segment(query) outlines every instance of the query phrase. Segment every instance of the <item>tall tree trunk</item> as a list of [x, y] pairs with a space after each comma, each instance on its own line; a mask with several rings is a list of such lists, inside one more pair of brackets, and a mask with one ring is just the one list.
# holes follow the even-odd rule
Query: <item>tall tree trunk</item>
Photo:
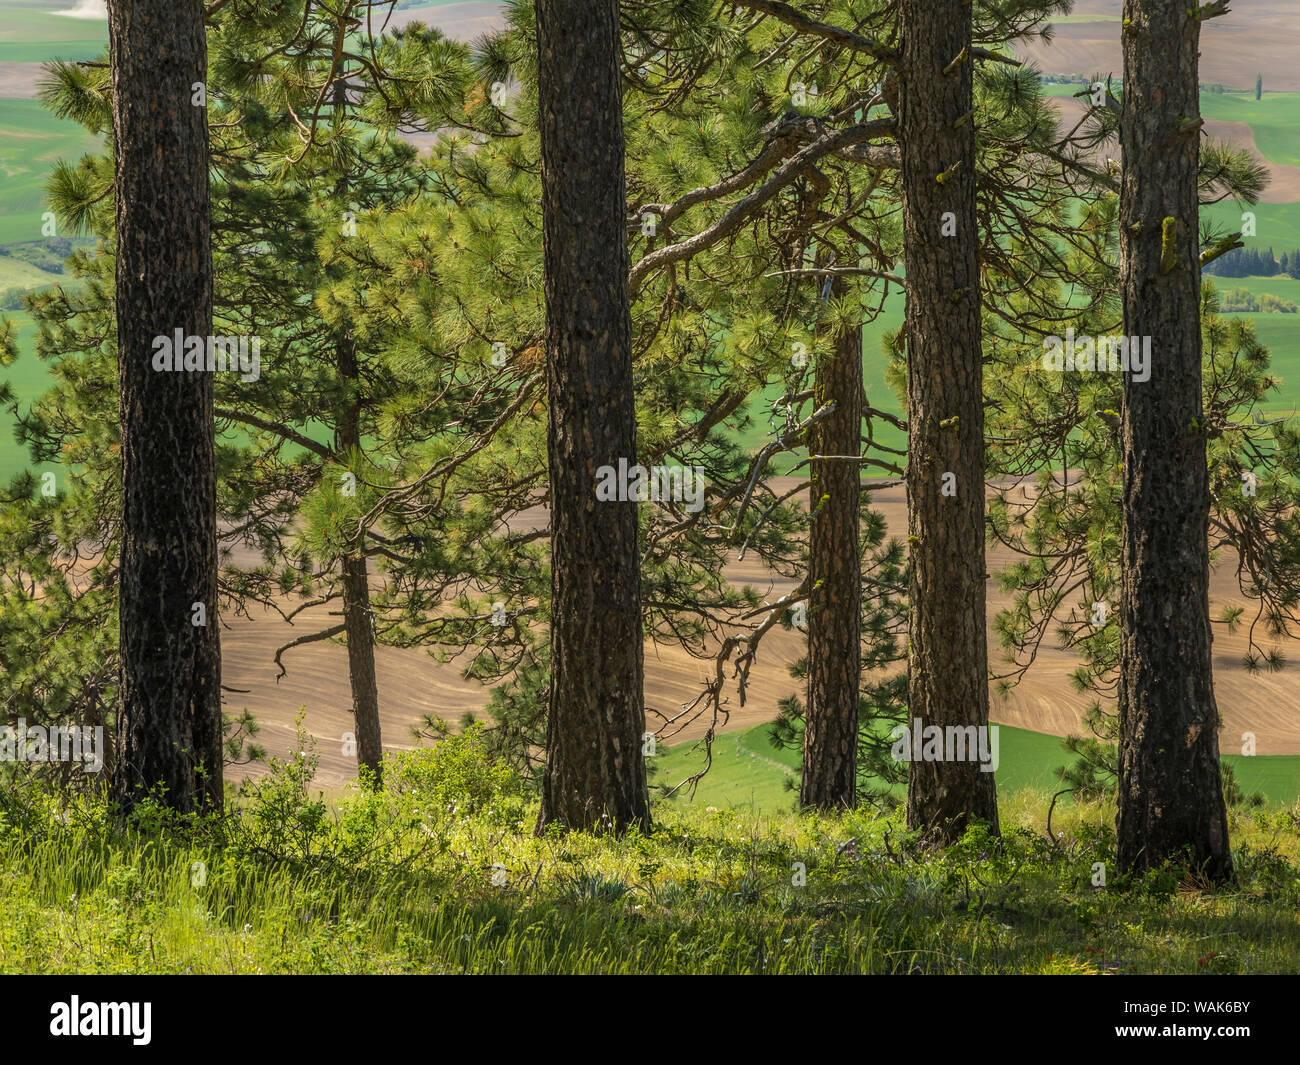
[[1121, 133], [1124, 166], [1121, 199], [1121, 276], [1125, 336], [1152, 339], [1151, 378], [1143, 383], [1125, 376], [1122, 429], [1124, 496], [1121, 623], [1118, 860], [1122, 870], [1145, 870], [1170, 859], [1189, 861], [1212, 878], [1227, 878], [1232, 872], [1225, 805], [1221, 789], [1208, 605], [1208, 476], [1202, 412], [1198, 204], [1199, 126], [1198, 66], [1199, 22], [1183, 0], [1127, 0], [1124, 11], [1124, 92]]
[[[909, 718], [928, 726], [988, 726], [984, 512], [984, 466], [980, 292], [976, 199], [970, 7], [961, 0], [900, 0], [903, 52], [900, 76], [900, 129], [906, 258], [908, 374], [908, 445], [907, 486], [910, 549]], [[962, 761], [912, 761], [909, 770], [907, 824], [938, 840], [953, 840], [974, 816], [998, 826], [994, 777], [969, 758]]]
[[[359, 538], [342, 560], [342, 584], [344, 623], [349, 663], [349, 675], [358, 748], [358, 764], [372, 771], [376, 785], [382, 785], [382, 742], [374, 646], [375, 642], [364, 538]], [[360, 400], [353, 391], [346, 398], [336, 437], [338, 451], [348, 462], [361, 450]], [[340, 377], [355, 389], [358, 383], [359, 374], [353, 339], [345, 333], [338, 340], [336, 364]]]
[[[856, 325], [837, 336], [834, 351], [815, 363], [815, 410], [834, 401], [835, 412], [809, 429], [809, 454], [842, 457], [812, 461], [810, 503], [812, 514], [810, 533], [807, 696], [800, 805], [820, 809], [851, 808], [856, 804], [857, 752], [861, 655], [860, 465], [843, 457], [857, 457], [860, 451], [863, 392], [861, 326]], [[834, 287], [839, 295], [845, 286], [839, 281]]]
[[348, 652], [349, 674], [358, 744], [358, 764], [372, 771], [376, 785], [382, 784], [382, 746], [374, 646], [374, 632], [371, 611], [366, 558], [363, 552], [359, 550], [344, 557], [342, 579], [344, 622]]
[[[371, 770], [376, 787], [382, 786], [382, 740], [374, 647], [375, 641], [364, 537], [364, 533], [353, 544], [342, 560], [342, 583], [344, 626], [349, 660], [349, 676], [358, 752], [358, 764]], [[361, 414], [360, 375], [354, 338], [344, 329], [336, 341], [336, 368], [339, 378], [348, 385], [336, 426], [335, 450], [349, 465], [361, 449]], [[347, 113], [347, 66], [345, 62], [334, 84], [332, 125], [336, 133], [341, 132]], [[336, 182], [335, 195], [339, 204], [350, 204], [350, 181], [346, 173]]]
[[116, 288], [122, 449], [123, 535], [120, 570], [120, 702], [117, 727], [120, 748], [114, 792], [128, 806], [154, 784], [166, 787], [166, 804], [181, 810], [222, 806], [222, 740], [217, 588], [217, 544], [212, 375], [205, 372], [154, 371], [153, 338], [182, 330], [186, 336], [208, 337], [212, 330], [212, 273], [206, 110], [191, 103], [192, 85], [207, 81], [204, 12], [201, 0], [110, 0], [110, 24], [117, 238]]
[[536, 7], [542, 165], [544, 270], [549, 407], [548, 446], [552, 533], [551, 671], [546, 763], [538, 832], [553, 822], [577, 829], [649, 827], [648, 791], [642, 741], [645, 724], [637, 511], [636, 501], [597, 501], [598, 469], [637, 463], [628, 273], [618, 0], [538, 0]]

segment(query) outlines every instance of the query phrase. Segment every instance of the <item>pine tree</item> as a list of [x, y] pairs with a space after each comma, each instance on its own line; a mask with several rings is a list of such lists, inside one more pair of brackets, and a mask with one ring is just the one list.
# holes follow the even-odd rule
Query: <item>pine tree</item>
[[[442, 540], [448, 515], [388, 518], [387, 509], [403, 498], [399, 461], [464, 409], [466, 397], [443, 393], [444, 403], [429, 402], [429, 368], [438, 362], [423, 333], [393, 326], [393, 310], [413, 293], [375, 253], [387, 243], [375, 231], [429, 191], [415, 148], [391, 136], [406, 103], [389, 93], [383, 110], [339, 106], [339, 93], [326, 100], [312, 139], [304, 146], [299, 120], [320, 103], [319, 85], [350, 83], [359, 100], [362, 78], [338, 65], [331, 42], [350, 12], [309, 14], [315, 47], [282, 64], [267, 60], [268, 40], [297, 31], [300, 15], [232, 8], [210, 35], [216, 62], [204, 92], [213, 116], [215, 334], [257, 337], [265, 355], [254, 374], [216, 374], [220, 539], [223, 554], [238, 545], [255, 549], [264, 564], [247, 568], [227, 562], [220, 575], [223, 606], [237, 612], [259, 603], [278, 609], [281, 596], [299, 596], [302, 608], [342, 601], [345, 623], [305, 634], [274, 653], [276, 659], [305, 642], [348, 636], [351, 684], [357, 694], [360, 761], [376, 773], [380, 753], [373, 643], [405, 638], [391, 616], [412, 610], [401, 576], [377, 596], [387, 626], [376, 622], [366, 559], [425, 568], [428, 552], [406, 553], [407, 544]], [[112, 213], [101, 210], [108, 177], [102, 162], [88, 157], [77, 169], [60, 168], [51, 182], [52, 201], [70, 224], [92, 229], [105, 241], [99, 252], [74, 258], [73, 271], [90, 281], [87, 298], [56, 293], [38, 300], [33, 314], [43, 328], [38, 351], [67, 383], [37, 402], [19, 424], [38, 462], [74, 455], [81, 457], [59, 500], [24, 509], [24, 539], [12, 546], [24, 569], [45, 574], [44, 604], [68, 602], [67, 616], [50, 618], [51, 629], [78, 634], [96, 653], [71, 661], [115, 664], [118, 647], [99, 638], [113, 605], [94, 581], [88, 589], [59, 579], [57, 566], [42, 567], [41, 556], [59, 559], [71, 541], [104, 545], [95, 572], [107, 584], [114, 578], [120, 497], [107, 461], [118, 426], [104, 364], [112, 348], [83, 340], [113, 329], [112, 302], [100, 297], [103, 279], [112, 277], [115, 249]], [[463, 50], [426, 31], [386, 43], [376, 53], [438, 125], [453, 126], [467, 71]], [[94, 129], [107, 123], [98, 71], [57, 64], [45, 96], [50, 106]], [[227, 722], [228, 758], [238, 758], [252, 721], [246, 713]], [[90, 668], [70, 689], [102, 690]]]
[[[908, 440], [909, 546], [911, 559], [908, 712], [914, 728], [989, 727], [985, 606], [984, 506], [984, 426], [981, 310], [973, 95], [972, 24], [969, 7], [956, 0], [945, 3], [902, 0], [898, 8], [903, 38], [899, 119], [903, 156], [903, 211], [907, 252]], [[943, 840], [955, 840], [975, 818], [997, 829], [998, 816], [993, 776], [974, 761], [913, 761], [909, 770], [907, 825]]]
[[637, 500], [601, 501], [595, 491], [601, 471], [637, 466], [627, 246], [618, 0], [539, 0], [536, 7], [543, 200], [551, 529], [551, 675], [546, 764], [538, 833], [552, 824], [581, 830], [649, 828], [649, 808], [642, 738], [645, 728]]
[[[743, 39], [716, 55], [716, 27], [665, 16], [664, 24], [638, 23], [633, 30], [650, 56], [669, 45], [663, 68], [699, 72], [699, 95], [645, 75], [627, 97], [629, 229], [640, 258], [633, 267], [635, 343], [645, 369], [638, 398], [640, 447], [646, 461], [669, 457], [703, 472], [709, 488], [701, 510], [684, 512], [673, 500], [642, 509], [647, 627], [657, 639], [671, 639], [713, 663], [712, 678], [692, 703], [665, 718], [663, 736], [702, 716], [711, 729], [725, 721], [723, 668], [734, 661], [741, 702], [746, 674], [762, 636], [806, 598], [803, 588], [768, 605], [753, 588], [733, 589], [719, 572], [737, 545], [785, 573], [798, 562], [802, 545], [793, 532], [806, 523], [786, 501], [807, 484], [775, 497], [767, 486], [771, 456], [804, 445], [813, 419], [802, 367], [817, 363], [839, 324], [861, 320], [855, 299], [822, 300], [824, 270], [803, 260], [814, 209], [830, 185], [792, 181], [799, 173], [779, 165], [794, 154], [806, 133], [804, 119], [789, 111], [769, 122], [753, 119], [785, 88], [786, 74], [752, 58]], [[512, 266], [503, 270], [478, 234], [512, 235], [533, 224], [527, 207], [537, 196], [524, 181], [533, 168], [528, 125], [521, 135], [467, 154], [448, 151], [449, 166], [475, 184], [475, 203], [452, 212], [455, 268], [470, 279], [491, 278], [492, 319], [462, 304], [440, 316], [451, 338], [499, 337], [506, 351], [527, 351], [536, 340], [533, 323], [515, 311], [535, 298], [523, 285], [535, 267], [512, 242], [505, 253]], [[518, 688], [492, 701], [496, 734], [515, 743], [536, 721], [537, 682], [547, 653], [540, 647], [522, 651]], [[881, 580], [866, 582], [864, 623], [870, 626], [874, 662], [896, 659], [897, 579], [886, 574], [900, 562], [892, 548], [882, 549]], [[765, 243], [758, 228], [718, 229], [731, 217], [728, 188], [752, 204], [760, 182], [783, 191], [768, 201], [773, 218], [793, 226], [794, 238], [782, 244]], [[728, 438], [752, 420], [746, 401], [773, 378], [786, 389], [769, 414], [777, 440], [750, 456]], [[885, 185], [858, 161], [828, 158], [861, 189], [881, 188], [882, 217], [888, 217]], [[852, 235], [836, 236], [833, 254], [849, 285], [857, 282]], [[897, 240], [861, 213], [854, 221], [876, 245]], [[707, 47], [708, 61], [679, 54], [683, 40]], [[756, 158], [744, 182], [735, 180], [736, 159]], [[519, 113], [528, 114], [530, 77], [525, 69]], [[727, 323], [728, 344], [712, 342], [719, 323]], [[684, 221], [700, 229], [693, 240], [678, 236]], [[884, 540], [878, 520], [867, 533], [875, 547]], [[760, 47], [779, 43], [779, 34], [768, 28]], [[791, 350], [812, 351], [810, 360], [791, 360]], [[504, 640], [484, 646], [482, 655], [495, 654]], [[501, 44], [502, 51], [522, 51], [518, 44]], [[872, 121], [863, 130], [886, 129]]]
[[1232, 866], [1220, 774], [1208, 604], [1209, 563], [1207, 533], [1210, 500], [1206, 456], [1206, 415], [1202, 403], [1198, 160], [1200, 136], [1197, 61], [1201, 19], [1177, 0], [1126, 0], [1124, 44], [1124, 107], [1120, 131], [1126, 164], [1121, 206], [1121, 271], [1125, 336], [1154, 339], [1151, 381], [1125, 377], [1122, 416], [1124, 508], [1119, 689], [1119, 765], [1118, 860], [1122, 871], [1147, 870], [1169, 859], [1184, 861], [1216, 881], [1231, 876]]
[[[800, 800], [802, 807], [823, 809], [852, 808], [856, 803], [861, 665], [862, 560], [860, 542], [860, 459], [864, 396], [862, 380], [862, 327], [854, 317], [846, 330], [838, 332], [829, 351], [819, 357], [815, 366], [814, 407], [820, 410], [833, 403], [832, 413], [809, 429], [808, 444], [811, 462], [807, 690]], [[829, 277], [830, 295], [837, 289]]]
[[119, 354], [123, 509], [119, 609], [121, 658], [117, 725], [119, 752], [113, 785], [117, 798], [128, 806], [160, 785], [164, 803], [180, 811], [223, 806], [219, 633], [217, 627], [217, 538], [212, 377], [202, 372], [167, 373], [154, 370], [155, 339], [179, 333], [201, 349], [212, 330], [212, 275], [206, 112], [191, 96], [206, 79], [204, 12], [201, 1], [114, 0], [110, 7], [110, 60], [113, 77], [113, 130], [119, 267], [116, 272], [117, 344]]

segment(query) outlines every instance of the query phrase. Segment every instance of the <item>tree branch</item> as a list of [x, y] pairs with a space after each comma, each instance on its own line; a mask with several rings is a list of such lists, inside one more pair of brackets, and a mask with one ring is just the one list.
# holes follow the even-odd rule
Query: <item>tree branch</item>
[[229, 420], [278, 434], [284, 438], [305, 448], [328, 461], [333, 461], [334, 455], [332, 450], [314, 441], [285, 424], [264, 419], [255, 415], [239, 412], [226, 408], [215, 408], [214, 417]]
[[792, 5], [776, 0], [729, 0], [733, 5], [769, 15], [802, 32], [827, 39], [891, 64], [897, 63], [901, 58], [899, 54], [882, 43], [857, 34], [813, 19], [796, 10]]
[[771, 177], [762, 185], [741, 199], [712, 226], [688, 239], [650, 253], [636, 263], [629, 275], [630, 288], [634, 297], [647, 275], [658, 268], [687, 259], [711, 247], [740, 228], [758, 209], [795, 180], [821, 157], [893, 132], [897, 126], [893, 119], [877, 119], [822, 135], [773, 171]]

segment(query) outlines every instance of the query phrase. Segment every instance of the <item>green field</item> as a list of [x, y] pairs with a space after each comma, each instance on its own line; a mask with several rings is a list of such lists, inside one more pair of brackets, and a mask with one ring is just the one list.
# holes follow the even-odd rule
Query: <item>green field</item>
[[[1254, 294], [1269, 293], [1300, 305], [1300, 280], [1283, 275], [1268, 276], [1226, 277], [1204, 275], [1205, 279], [1211, 281], [1221, 293], [1233, 289], [1244, 289]], [[1290, 316], [1257, 315], [1253, 317], [1272, 317], [1289, 318]], [[1300, 335], [1300, 326], [1296, 331]], [[1300, 314], [1295, 320], [1300, 321]]]
[[[714, 740], [713, 766], [697, 787], [693, 800], [684, 788], [677, 800], [723, 808], [742, 807], [765, 811], [790, 810], [796, 794], [786, 788], [786, 781], [798, 781], [799, 752], [771, 746], [768, 725], [762, 725], [741, 731], [726, 733]], [[1071, 760], [1058, 737], [999, 725], [1000, 763], [995, 775], [999, 791], [1009, 794], [1028, 788], [1043, 791], [1054, 791], [1058, 777], [1055, 771]], [[689, 743], [665, 749], [655, 761], [654, 784], [676, 784], [703, 767], [703, 748]], [[1291, 763], [1285, 774], [1273, 774], [1271, 778], [1288, 775], [1293, 784], [1300, 776], [1300, 758], [1287, 760]], [[903, 787], [893, 789], [901, 798]]]
[[63, 276], [45, 271], [33, 265], [11, 257], [0, 255], [0, 293], [11, 288], [21, 287], [31, 290], [37, 289], [66, 280]]
[[[1213, 120], [1243, 122], [1251, 126], [1259, 152], [1271, 163], [1300, 166], [1300, 93], [1267, 93], [1257, 102], [1252, 94], [1201, 93], [1202, 116]], [[1247, 246], [1254, 248], [1272, 247], [1279, 253], [1300, 248], [1300, 203], [1275, 204], [1262, 203], [1247, 209], [1255, 215], [1256, 235], [1246, 239]], [[1203, 217], [1233, 231], [1241, 230], [1243, 208], [1228, 201], [1203, 210]]]
[[[722, 809], [745, 809], [768, 813], [792, 809], [797, 795], [786, 786], [786, 781], [798, 782], [799, 757], [796, 751], [774, 748], [769, 739], [770, 726], [762, 725], [741, 731], [726, 733], [714, 739], [712, 766], [691, 797], [686, 788], [677, 794], [676, 802]], [[1000, 763], [995, 775], [999, 795], [1010, 796], [1026, 789], [1049, 794], [1060, 788], [1058, 770], [1072, 760], [1059, 737], [1006, 726], [999, 726]], [[1224, 755], [1244, 793], [1262, 792], [1272, 806], [1290, 805], [1300, 799], [1300, 756], [1258, 756]], [[675, 785], [704, 766], [703, 747], [688, 743], [664, 749], [653, 762], [653, 784]], [[893, 792], [901, 798], [906, 792], [900, 785]]]
[[107, 46], [107, 23], [85, 18], [75, 18], [56, 13], [74, 8], [74, 0], [48, 0], [50, 2], [0, 6], [0, 62], [42, 62], [50, 59], [87, 60], [97, 58]]
[[1247, 123], [1251, 126], [1257, 147], [1264, 157], [1275, 164], [1300, 165], [1300, 93], [1265, 93], [1261, 100], [1256, 100], [1253, 93], [1202, 93], [1201, 98], [1202, 116], [1211, 120]]
[[[17, 400], [24, 406], [49, 387], [49, 376], [44, 364], [32, 354], [36, 327], [28, 314], [14, 312], [2, 315], [17, 325], [19, 347], [24, 353], [8, 368], [0, 369], [0, 379], [6, 380], [13, 389]], [[0, 410], [0, 485], [8, 484], [13, 477], [31, 466], [27, 452], [18, 445], [13, 434], [14, 420], [7, 410]], [[39, 466], [36, 472], [43, 472], [47, 467]]]
[[44, 196], [45, 182], [57, 160], [75, 161], [85, 154], [101, 150], [100, 138], [90, 135], [73, 123], [59, 121], [41, 107], [39, 101], [0, 99], [0, 244], [41, 240], [44, 214], [47, 209]]

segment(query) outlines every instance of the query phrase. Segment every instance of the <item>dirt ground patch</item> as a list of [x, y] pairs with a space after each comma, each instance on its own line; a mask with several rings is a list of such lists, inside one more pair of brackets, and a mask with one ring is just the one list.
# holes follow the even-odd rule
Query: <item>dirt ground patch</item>
[[1259, 199], [1264, 203], [1291, 203], [1300, 201], [1300, 167], [1283, 164], [1276, 164], [1266, 161], [1257, 147], [1253, 130], [1248, 123], [1207, 120], [1205, 124], [1206, 134], [1211, 138], [1225, 142], [1240, 150], [1244, 149], [1265, 165], [1269, 174], [1269, 184]]

